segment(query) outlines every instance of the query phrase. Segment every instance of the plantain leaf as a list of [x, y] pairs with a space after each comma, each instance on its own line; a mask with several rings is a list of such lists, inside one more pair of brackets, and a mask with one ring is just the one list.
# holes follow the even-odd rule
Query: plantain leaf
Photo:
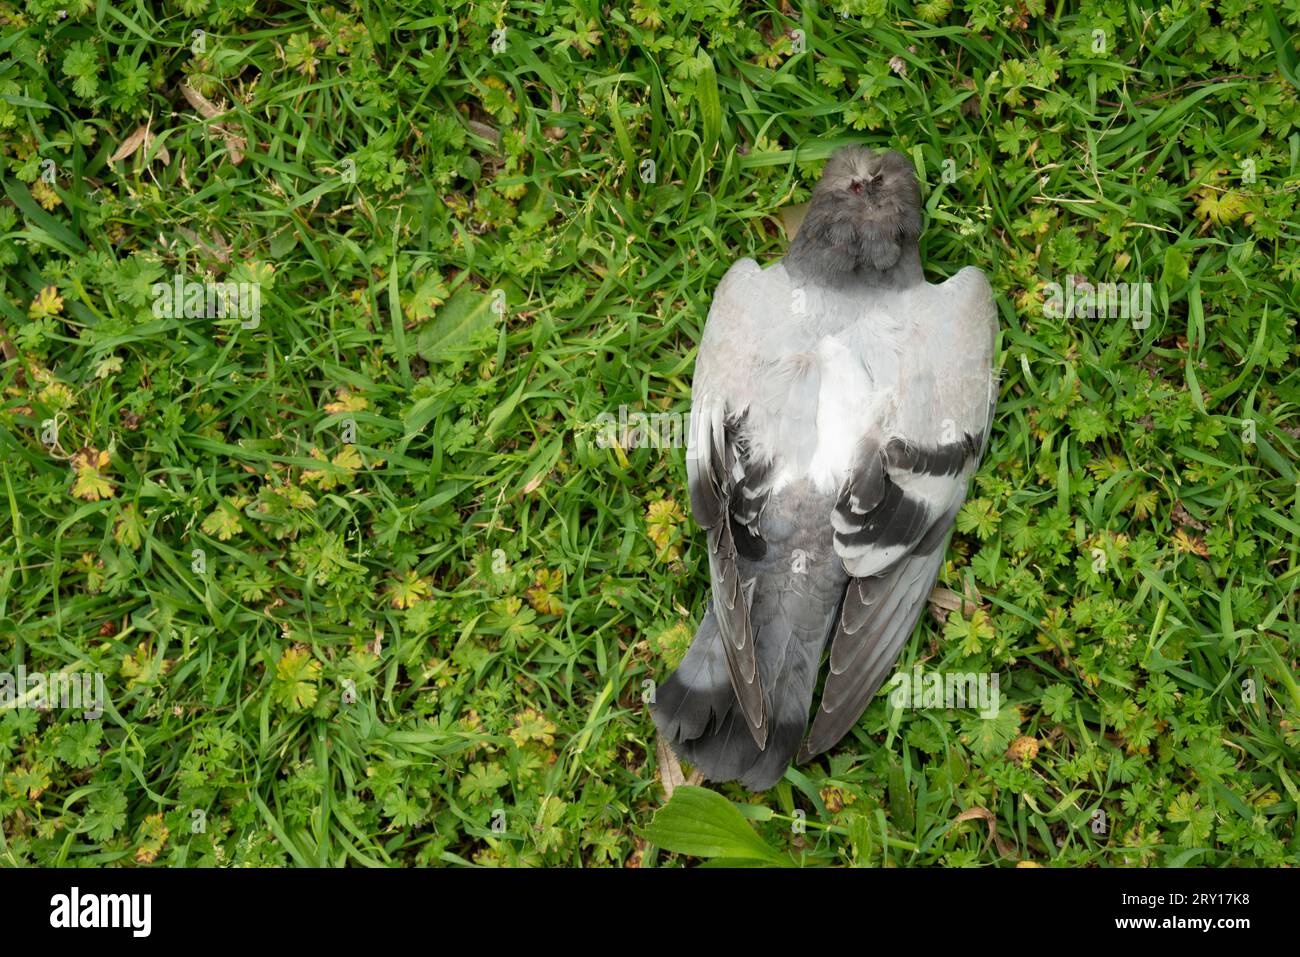
[[781, 852], [767, 844], [754, 830], [734, 805], [716, 792], [700, 787], [683, 785], [676, 788], [670, 801], [656, 813], [644, 835], [650, 842], [666, 850], [695, 857], [721, 859], [728, 864], [761, 862], [776, 865], [789, 864], [788, 860]]

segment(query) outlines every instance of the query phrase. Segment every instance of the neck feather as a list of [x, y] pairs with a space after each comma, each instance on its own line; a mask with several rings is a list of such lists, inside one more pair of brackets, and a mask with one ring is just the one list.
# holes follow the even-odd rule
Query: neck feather
[[910, 237], [872, 242], [841, 245], [818, 242], [812, 239], [801, 228], [783, 261], [787, 270], [803, 280], [829, 286], [860, 285], [896, 289], [907, 288], [924, 281], [917, 240]]

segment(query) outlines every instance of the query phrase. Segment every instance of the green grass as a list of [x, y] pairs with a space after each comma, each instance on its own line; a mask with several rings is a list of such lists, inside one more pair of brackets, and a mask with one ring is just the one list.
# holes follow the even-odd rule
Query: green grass
[[[959, 523], [942, 583], [981, 594], [979, 609], [921, 625], [899, 667], [1000, 672], [1006, 707], [989, 722], [969, 710], [891, 711], [881, 695], [831, 757], [794, 770], [765, 796], [724, 787], [766, 850], [732, 828], [731, 850], [660, 842], [695, 854], [867, 865], [1276, 865], [1297, 860], [1300, 764], [1297, 300], [1300, 156], [1296, 1], [1182, 2], [1144, 12], [1123, 2], [803, 5], [726, 2], [339, 2], [0, 0], [0, 476], [0, 670], [101, 672], [109, 698], [101, 721], [19, 707], [0, 712], [0, 865], [667, 865], [692, 860], [646, 843], [662, 794], [644, 693], [683, 653], [708, 591], [702, 536], [689, 520], [682, 449], [603, 449], [594, 423], [606, 411], [685, 412], [695, 348], [713, 287], [734, 259], [782, 254], [781, 208], [805, 201], [826, 155], [845, 141], [894, 146], [915, 159], [928, 215], [922, 255], [932, 279], [972, 263], [987, 270], [1000, 299], [1002, 394], [990, 451]], [[260, 322], [154, 315], [151, 284], [184, 278], [261, 283]], [[1045, 283], [1152, 282], [1151, 325], [1045, 314]], [[145, 125], [130, 156], [111, 159]]]

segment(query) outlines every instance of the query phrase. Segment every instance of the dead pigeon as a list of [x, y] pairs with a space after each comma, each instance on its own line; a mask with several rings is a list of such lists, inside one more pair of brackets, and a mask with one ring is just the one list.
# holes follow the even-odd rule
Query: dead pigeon
[[[677, 754], [713, 781], [739, 780], [751, 790], [764, 790], [780, 779], [798, 750], [801, 762], [832, 747], [850, 730], [887, 676], [922, 612], [942, 563], [950, 531], [987, 443], [996, 393], [992, 362], [998, 320], [990, 283], [979, 269], [968, 266], [940, 285], [925, 282], [917, 246], [922, 222], [919, 189], [911, 163], [901, 154], [846, 146], [830, 157], [796, 238], [784, 259], [764, 270], [748, 257], [732, 265], [717, 289], [698, 352], [686, 463], [693, 516], [707, 533], [712, 599], [683, 663], [656, 691], [652, 717]], [[829, 641], [829, 667], [818, 710], [804, 742], [818, 668]]]

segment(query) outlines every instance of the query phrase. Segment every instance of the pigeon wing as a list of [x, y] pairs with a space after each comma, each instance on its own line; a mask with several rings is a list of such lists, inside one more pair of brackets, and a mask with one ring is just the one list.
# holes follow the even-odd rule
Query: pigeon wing
[[748, 415], [753, 399], [755, 352], [759, 327], [760, 269], [752, 259], [743, 259], [733, 265], [717, 288], [706, 324], [696, 364], [687, 457], [688, 485], [693, 515], [707, 535], [713, 609], [724, 649], [728, 675], [747, 728], [761, 750], [767, 743], [768, 721], [750, 614], [751, 598], [741, 574], [740, 556], [756, 561], [766, 549], [756, 527], [770, 492], [770, 462], [762, 463], [748, 442]]
[[897, 420], [892, 427], [875, 427], [860, 439], [852, 471], [842, 489], [831, 519], [835, 535], [835, 548], [851, 577], [831, 648], [830, 669], [816, 717], [802, 755], [806, 758], [830, 748], [853, 726], [886, 677], [919, 618], [942, 563], [947, 539], [987, 443], [996, 394], [991, 362], [998, 323], [991, 289], [982, 272], [969, 266], [943, 284], [931, 288], [918, 308], [917, 329], [941, 330], [932, 340], [923, 333], [905, 348]]

